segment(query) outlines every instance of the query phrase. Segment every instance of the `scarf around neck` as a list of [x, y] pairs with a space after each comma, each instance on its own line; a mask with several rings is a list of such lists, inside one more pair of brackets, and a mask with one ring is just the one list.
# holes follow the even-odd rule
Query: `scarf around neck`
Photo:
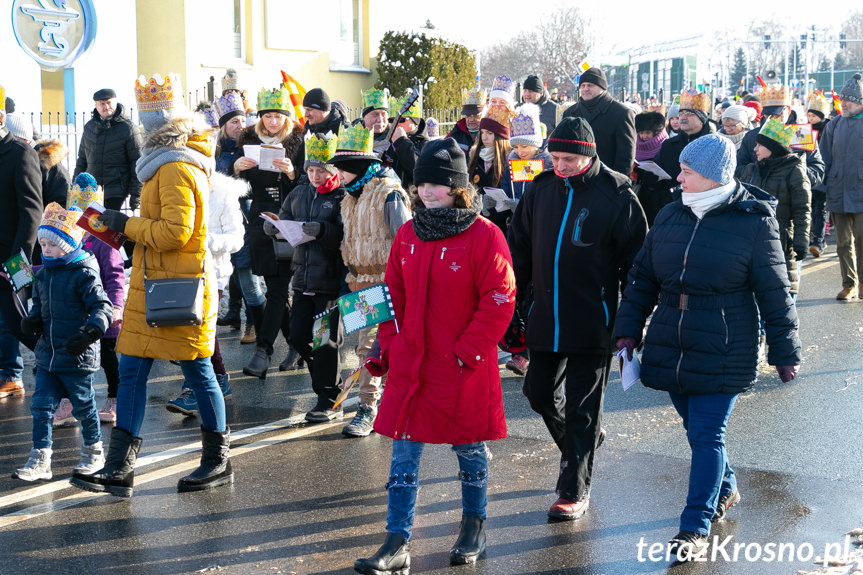
[[682, 203], [690, 208], [699, 220], [703, 217], [705, 213], [727, 202], [734, 191], [737, 183], [733, 180], [725, 185], [702, 192], [690, 193], [685, 192], [681, 194]]
[[412, 223], [413, 229], [419, 239], [423, 241], [436, 241], [457, 235], [468, 229], [476, 220], [482, 208], [482, 203], [479, 194], [474, 194], [473, 206], [465, 208], [438, 208], [428, 209], [420, 202], [414, 209]]
[[479, 157], [485, 162], [490, 162], [494, 160], [495, 154], [495, 149], [491, 147], [482, 147], [479, 152]]
[[365, 174], [361, 177], [356, 179], [346, 186], [346, 191], [355, 198], [359, 198], [362, 193], [364, 186], [374, 177], [378, 174], [381, 166], [379, 162], [372, 162], [367, 169]]
[[42, 255], [42, 263], [47, 268], [58, 268], [77, 261], [86, 257], [87, 253], [79, 246], [78, 248], [58, 258], [52, 258]]
[[208, 178], [212, 176], [215, 166], [215, 162], [213, 158], [187, 146], [179, 147], [162, 146], [157, 148], [145, 148], [136, 164], [136, 173], [139, 180], [144, 183], [151, 179], [162, 165], [175, 162], [186, 163], [196, 166], [205, 172]]
[[658, 152], [663, 142], [668, 139], [668, 134], [663, 130], [646, 142], [641, 141], [639, 137], [636, 142], [636, 152], [635, 159], [640, 162], [653, 159]]

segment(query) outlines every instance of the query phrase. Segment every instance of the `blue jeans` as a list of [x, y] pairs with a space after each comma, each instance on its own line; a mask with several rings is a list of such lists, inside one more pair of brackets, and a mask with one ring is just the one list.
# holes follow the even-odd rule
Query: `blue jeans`
[[823, 251], [826, 245], [825, 236], [825, 229], [827, 220], [826, 199], [826, 191], [822, 190], [812, 190], [811, 195], [811, 208], [812, 218], [810, 232], [810, 246], [816, 246]]
[[[387, 484], [388, 496], [387, 532], [400, 534], [408, 541], [411, 536], [418, 486], [418, 473], [421, 455], [425, 444], [406, 440], [394, 440], [390, 476]], [[458, 459], [462, 493], [463, 515], [486, 518], [488, 465], [484, 442], [476, 442], [451, 446]]]
[[235, 268], [235, 270], [242, 294], [247, 306], [262, 306], [266, 301], [266, 297], [260, 287], [259, 278], [253, 275], [251, 268]]
[[[147, 385], [148, 375], [154, 360], [150, 358], [143, 358], [121, 354], [119, 363], [120, 381], [118, 389], [116, 426], [127, 431], [135, 437], [139, 436], [144, 417], [147, 399]], [[194, 360], [184, 360], [179, 362], [188, 387], [194, 390], [197, 401], [203, 429], [223, 432], [226, 428], [226, 420], [224, 400], [213, 369], [210, 357], [200, 357]]]
[[33, 419], [33, 447], [37, 449], [52, 448], [52, 436], [53, 414], [61, 398], [68, 397], [73, 407], [73, 414], [81, 423], [82, 434], [84, 445], [90, 445], [101, 441], [100, 425], [93, 386], [95, 372], [79, 370], [52, 372], [38, 367], [35, 379], [35, 389], [30, 408]]
[[729, 463], [724, 438], [728, 419], [738, 394], [681, 395], [669, 392], [672, 403], [683, 420], [692, 454], [687, 502], [681, 517], [680, 530], [709, 535], [711, 522], [720, 497], [731, 493], [737, 488], [735, 475]]
[[13, 335], [0, 316], [0, 380], [7, 381], [21, 381], [24, 366], [20, 352], [20, 343]]

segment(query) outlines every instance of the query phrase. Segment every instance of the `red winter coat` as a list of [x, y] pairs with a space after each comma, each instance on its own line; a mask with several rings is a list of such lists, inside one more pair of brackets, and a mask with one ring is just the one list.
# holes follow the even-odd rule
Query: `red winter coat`
[[509, 324], [514, 310], [516, 289], [510, 253], [504, 236], [497, 227], [480, 216], [466, 231], [443, 240], [424, 242], [417, 237], [410, 221], [400, 228], [391, 247], [385, 278], [391, 292], [399, 333], [394, 322], [382, 323], [378, 333], [383, 358], [389, 369], [381, 406], [374, 425], [375, 432], [389, 437], [427, 443], [462, 444], [507, 437], [497, 356], [497, 344]]

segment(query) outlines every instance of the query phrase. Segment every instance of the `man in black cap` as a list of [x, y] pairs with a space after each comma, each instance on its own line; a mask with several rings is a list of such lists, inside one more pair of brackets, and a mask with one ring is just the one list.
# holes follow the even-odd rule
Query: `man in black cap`
[[[593, 130], [584, 118], [564, 118], [550, 136], [548, 147], [555, 169], [542, 172], [529, 184], [511, 220], [508, 236], [518, 291], [517, 305], [528, 309], [526, 340], [531, 360], [522, 389], [533, 410], [540, 414], [562, 454], [561, 470], [556, 489], [559, 499], [549, 508], [549, 517], [560, 520], [576, 520], [588, 509], [595, 448], [602, 442], [601, 417], [604, 393], [611, 363], [612, 335], [619, 290], [625, 289], [627, 274], [648, 230], [644, 213], [632, 191], [628, 177], [605, 166], [597, 156]], [[531, 305], [525, 305], [525, 293], [532, 282], [534, 299]]]
[[463, 103], [462, 109], [461, 113], [462, 117], [456, 124], [446, 137], [455, 140], [467, 158], [481, 127], [479, 127], [482, 114], [483, 105], [472, 103]]
[[577, 103], [566, 110], [563, 117], [582, 117], [588, 121], [596, 137], [596, 152], [602, 162], [611, 169], [626, 175], [630, 173], [634, 163], [636, 139], [635, 122], [635, 112], [620, 102], [616, 101], [607, 91], [607, 79], [601, 68], [591, 67], [579, 77], [579, 92], [580, 98]]
[[83, 172], [89, 172], [103, 188], [106, 209], [120, 210], [128, 196], [130, 209], [135, 209], [139, 206], [141, 185], [135, 170], [136, 163], [141, 154], [141, 139], [138, 127], [125, 114], [124, 106], [117, 101], [117, 95], [113, 89], [105, 88], [94, 93], [93, 97], [95, 104], [91, 119], [84, 126], [73, 179]]
[[549, 134], [556, 126], [558, 104], [550, 99], [545, 87], [539, 77], [535, 75], [530, 75], [525, 80], [522, 86], [522, 99], [524, 103], [533, 103], [540, 107], [540, 120], [546, 127]]
[[303, 99], [304, 116], [306, 120], [305, 133], [324, 134], [331, 132], [336, 136], [341, 127], [348, 127], [348, 121], [337, 106], [332, 105], [330, 98], [322, 88], [315, 88], [307, 91]]

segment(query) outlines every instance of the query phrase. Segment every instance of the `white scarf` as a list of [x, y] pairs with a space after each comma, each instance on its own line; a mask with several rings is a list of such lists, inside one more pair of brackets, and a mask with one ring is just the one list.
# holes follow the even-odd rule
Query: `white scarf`
[[495, 149], [492, 147], [484, 147], [480, 149], [479, 154], [480, 159], [486, 162], [490, 162], [494, 159], [495, 155]]
[[729, 184], [701, 192], [689, 193], [684, 191], [681, 195], [681, 199], [684, 205], [689, 207], [700, 221], [705, 213], [716, 207], [725, 203], [730, 197], [736, 187], [736, 183], [733, 179]]
[[266, 145], [273, 145], [277, 144], [281, 142], [278, 135], [268, 136], [257, 134], [262, 143]]

